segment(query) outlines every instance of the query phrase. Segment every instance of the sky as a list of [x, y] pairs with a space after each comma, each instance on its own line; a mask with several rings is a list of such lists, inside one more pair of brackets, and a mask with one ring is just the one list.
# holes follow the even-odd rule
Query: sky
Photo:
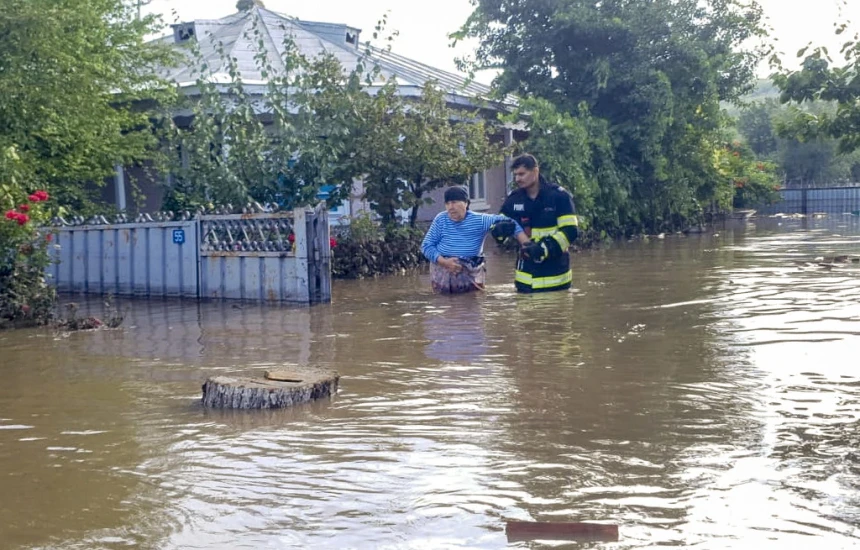
[[[443, 70], [456, 71], [455, 57], [469, 54], [476, 44], [467, 42], [454, 49], [450, 48], [448, 34], [457, 30], [473, 10], [469, 0], [436, 0], [420, 2], [415, 0], [320, 0], [299, 2], [292, 0], [264, 0], [268, 9], [306, 20], [345, 24], [362, 29], [361, 42], [369, 39], [377, 21], [388, 12], [388, 29], [400, 31], [393, 44], [393, 50], [399, 54]], [[810, 43], [826, 46], [835, 55], [846, 38], [834, 36], [834, 21], [850, 19], [852, 31], [860, 31], [860, 0], [806, 0], [758, 0], [767, 17], [772, 36], [779, 51], [783, 51], [783, 62], [790, 67], [797, 67], [796, 51]], [[235, 13], [236, 0], [152, 0], [143, 10], [161, 14], [168, 24], [177, 20], [216, 19]], [[492, 78], [492, 74], [478, 75], [477, 80], [487, 82]], [[764, 64], [758, 71], [762, 78], [769, 72]]]

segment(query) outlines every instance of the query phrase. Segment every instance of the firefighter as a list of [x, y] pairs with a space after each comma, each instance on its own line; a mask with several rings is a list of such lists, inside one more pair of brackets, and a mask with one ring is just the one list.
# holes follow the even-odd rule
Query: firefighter
[[[518, 222], [530, 239], [520, 247], [515, 278], [515, 285], [518, 292], [526, 293], [565, 290], [571, 287], [572, 275], [568, 248], [578, 235], [578, 222], [571, 194], [565, 189], [547, 181], [541, 174], [537, 160], [531, 154], [524, 154], [514, 159], [511, 168], [517, 188], [507, 197], [500, 212]], [[503, 242], [513, 231], [507, 225], [497, 223], [491, 235], [499, 242]]]

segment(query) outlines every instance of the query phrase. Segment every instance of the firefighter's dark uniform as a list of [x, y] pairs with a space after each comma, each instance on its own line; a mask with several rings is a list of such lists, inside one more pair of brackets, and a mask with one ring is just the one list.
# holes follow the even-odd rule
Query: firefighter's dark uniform
[[542, 244], [545, 251], [545, 258], [541, 263], [521, 257], [518, 261], [515, 279], [516, 290], [527, 293], [570, 289], [572, 278], [568, 248], [578, 234], [578, 222], [572, 197], [568, 191], [555, 184], [549, 183], [540, 175], [540, 191], [533, 201], [524, 189], [517, 189], [508, 196], [501, 209], [501, 213], [515, 220], [520, 224], [532, 241]]

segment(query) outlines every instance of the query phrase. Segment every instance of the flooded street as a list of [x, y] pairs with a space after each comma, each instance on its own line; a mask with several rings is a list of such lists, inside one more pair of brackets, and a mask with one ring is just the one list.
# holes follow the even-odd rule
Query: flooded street
[[[560, 543], [508, 542], [504, 520], [591, 521], [619, 524], [619, 542], [567, 545], [579, 548], [854, 548], [860, 539], [860, 263], [821, 268], [815, 258], [860, 254], [860, 220], [842, 217], [810, 221], [766, 219], [719, 228], [713, 233], [623, 243], [574, 255], [574, 291], [524, 297], [513, 292], [511, 256], [492, 255], [486, 293], [457, 297], [431, 295], [427, 273], [368, 281], [333, 281], [333, 303], [304, 309], [174, 301], [119, 301], [126, 318], [121, 330], [63, 334], [45, 331], [0, 332], [0, 495], [0, 547], [39, 549], [521, 548], [546, 548]], [[311, 364], [338, 369], [341, 389], [334, 399], [281, 411], [207, 411], [199, 406], [201, 384], [211, 374], [254, 373], [282, 364]], [[101, 315], [101, 300], [81, 301], [81, 308]]]

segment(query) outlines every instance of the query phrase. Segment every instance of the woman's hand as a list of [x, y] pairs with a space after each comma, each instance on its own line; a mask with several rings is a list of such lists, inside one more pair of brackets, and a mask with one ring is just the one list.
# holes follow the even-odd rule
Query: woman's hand
[[441, 266], [450, 272], [456, 274], [462, 271], [462, 266], [456, 258], [446, 258], [440, 256], [437, 260], [437, 264]]

